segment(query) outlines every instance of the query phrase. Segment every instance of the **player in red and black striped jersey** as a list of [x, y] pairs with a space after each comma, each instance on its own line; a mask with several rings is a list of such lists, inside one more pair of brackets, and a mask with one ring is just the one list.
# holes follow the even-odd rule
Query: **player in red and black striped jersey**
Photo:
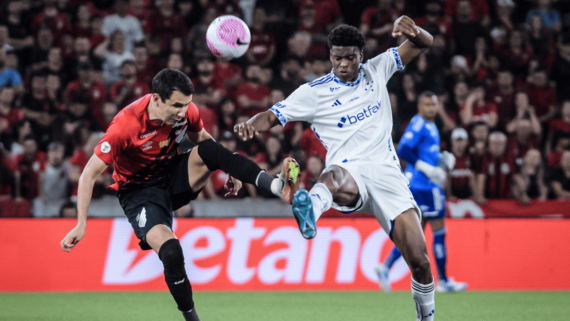
[[[294, 159], [286, 158], [280, 178], [274, 178], [262, 170], [253, 161], [237, 153], [233, 153], [214, 141], [204, 129], [197, 107], [191, 102], [194, 89], [189, 78], [181, 72], [173, 69], [166, 69], [156, 74], [152, 84], [152, 94], [146, 95], [125, 108], [113, 120], [85, 168], [79, 180], [78, 195], [78, 224], [61, 242], [62, 250], [69, 252], [85, 235], [87, 214], [94, 182], [110, 163], [114, 163], [114, 175], [115, 183], [109, 187], [116, 190], [121, 205], [133, 228], [143, 250], [153, 249], [159, 256], [164, 265], [165, 280], [173, 297], [186, 320], [199, 320], [194, 307], [191, 286], [185, 273], [183, 252], [178, 240], [172, 231], [172, 212], [194, 200], [205, 185], [212, 172], [219, 169], [229, 174], [226, 183], [228, 194], [237, 194], [242, 181], [270, 191], [279, 196], [287, 197], [289, 201], [296, 190], [299, 168]], [[197, 146], [186, 153], [180, 154], [176, 149], [185, 136]]]

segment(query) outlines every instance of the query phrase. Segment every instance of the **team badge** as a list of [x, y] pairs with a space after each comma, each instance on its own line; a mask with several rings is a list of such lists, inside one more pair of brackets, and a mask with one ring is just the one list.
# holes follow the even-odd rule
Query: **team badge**
[[161, 141], [159, 144], [160, 148], [167, 147], [170, 143], [170, 139], [166, 139], [168, 140]]
[[101, 152], [106, 154], [107, 152], [108, 154], [111, 150], [111, 145], [107, 142], [106, 141], [101, 144]]

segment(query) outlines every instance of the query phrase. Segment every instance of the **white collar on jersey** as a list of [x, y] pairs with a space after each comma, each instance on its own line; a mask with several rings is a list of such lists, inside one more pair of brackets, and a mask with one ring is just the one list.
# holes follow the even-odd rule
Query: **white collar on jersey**
[[334, 72], [334, 68], [332, 69], [330, 74], [332, 75], [334, 81], [339, 84], [346, 86], [351, 86], [349, 87], [357, 86], [360, 82], [363, 77], [363, 64], [360, 64], [359, 67], [359, 74], [357, 79], [353, 82], [344, 82], [337, 77], [336, 76]]

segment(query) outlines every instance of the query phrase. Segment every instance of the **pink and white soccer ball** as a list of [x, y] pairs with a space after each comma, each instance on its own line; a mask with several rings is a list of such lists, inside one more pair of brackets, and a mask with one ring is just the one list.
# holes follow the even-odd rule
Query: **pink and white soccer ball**
[[229, 60], [242, 56], [248, 48], [251, 40], [250, 30], [244, 21], [234, 16], [227, 15], [216, 18], [209, 26], [207, 30], [206, 37], [207, 43], [209, 48], [215, 56], [222, 56]]

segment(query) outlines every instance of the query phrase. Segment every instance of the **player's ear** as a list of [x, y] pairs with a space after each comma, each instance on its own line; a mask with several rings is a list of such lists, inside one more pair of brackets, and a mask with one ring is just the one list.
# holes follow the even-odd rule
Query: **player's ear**
[[360, 63], [363, 63], [364, 57], [364, 53], [363, 48], [360, 52]]

